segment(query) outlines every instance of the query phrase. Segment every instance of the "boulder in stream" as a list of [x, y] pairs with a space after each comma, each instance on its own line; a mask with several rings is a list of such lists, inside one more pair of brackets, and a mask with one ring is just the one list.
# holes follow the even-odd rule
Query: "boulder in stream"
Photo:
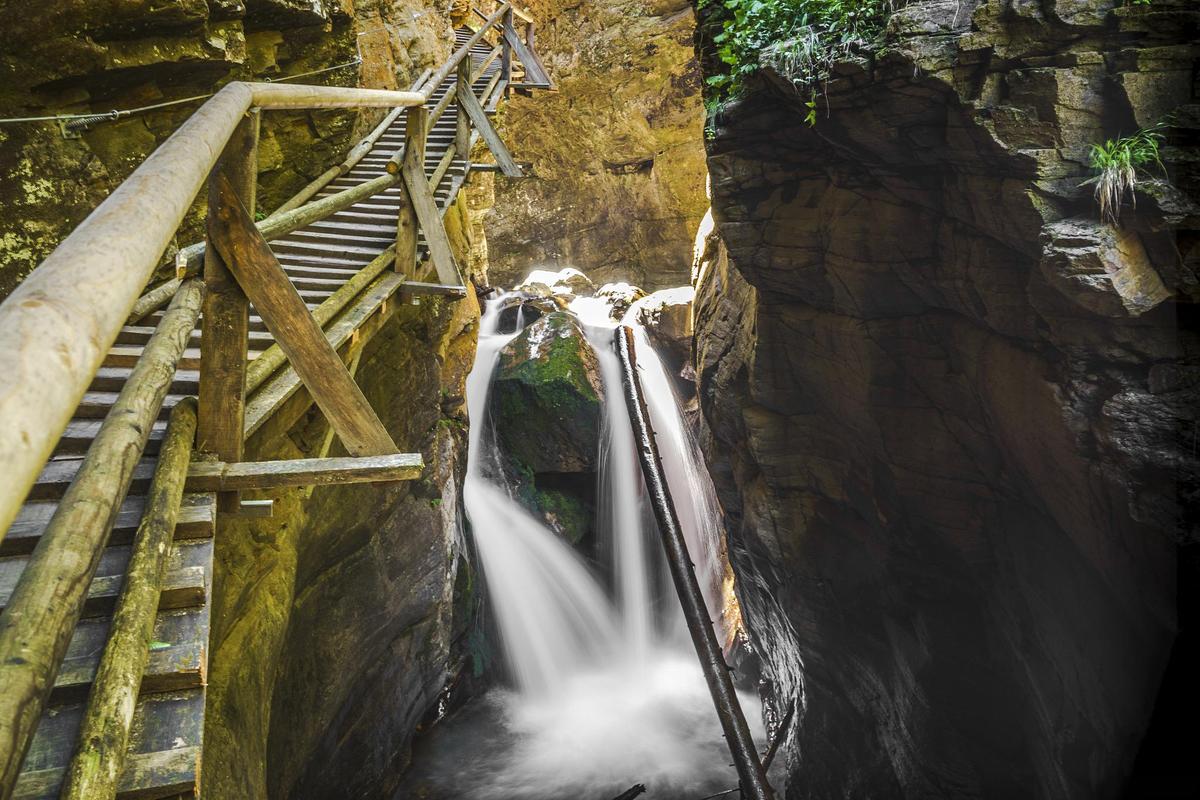
[[502, 450], [522, 467], [533, 473], [562, 473], [593, 472], [596, 467], [600, 413], [601, 384], [595, 354], [574, 317], [564, 312], [554, 312], [540, 318], [529, 326], [501, 351], [490, 404]]

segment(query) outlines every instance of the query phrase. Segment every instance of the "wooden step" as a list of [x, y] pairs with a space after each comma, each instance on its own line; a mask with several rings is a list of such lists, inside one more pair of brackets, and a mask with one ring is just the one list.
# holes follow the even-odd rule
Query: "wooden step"
[[[107, 353], [103, 362], [104, 367], [134, 367], [140, 359], [144, 349], [142, 346], [122, 345], [115, 345]], [[177, 363], [179, 368], [197, 371], [200, 367], [200, 348], [190, 347], [185, 349]]]
[[[0, 556], [30, 554], [57, 508], [58, 502], [51, 500], [25, 502], [0, 545]], [[195, 493], [184, 494], [174, 538], [179, 541], [213, 537], [215, 526], [215, 512], [211, 495]], [[145, 497], [140, 495], [131, 495], [120, 505], [109, 542], [110, 546], [127, 544], [132, 541], [144, 511]]]
[[[75, 418], [101, 419], [107, 415], [118, 396], [118, 392], [112, 391], [87, 391], [84, 396], [74, 415]], [[169, 415], [170, 411], [185, 395], [168, 394], [160, 411], [158, 419], [166, 419]]]
[[[128, 756], [119, 784], [117, 796], [120, 800], [154, 800], [195, 792], [199, 787], [204, 713], [204, 692], [201, 688], [183, 691], [148, 695], [139, 700], [132, 725]], [[17, 800], [51, 800], [57, 796], [66, 767], [73, 752], [83, 710], [82, 703], [56, 707], [43, 717], [26, 759], [14, 796]]]
[[[101, 367], [93, 379], [90, 389], [96, 391], [119, 391], [132, 373], [132, 367]], [[177, 370], [173, 377], [172, 382], [169, 388], [170, 393], [184, 395], [197, 393], [198, 389], [199, 372], [195, 370]]]
[[[187, 567], [168, 571], [164, 577], [159, 609], [187, 608], [205, 604], [207, 597], [206, 578], [203, 567]], [[99, 575], [91, 582], [84, 606], [83, 617], [111, 615], [124, 580], [124, 574]], [[0, 560], [0, 609], [6, 608], [14, 587], [27, 559], [23, 556], [16, 556]]]
[[[79, 419], [70, 421], [59, 440], [55, 453], [57, 456], [84, 455], [101, 428], [103, 420], [93, 420]], [[166, 429], [166, 421], [156, 421], [152, 426], [149, 438], [144, 452], [149, 455], [157, 455]]]

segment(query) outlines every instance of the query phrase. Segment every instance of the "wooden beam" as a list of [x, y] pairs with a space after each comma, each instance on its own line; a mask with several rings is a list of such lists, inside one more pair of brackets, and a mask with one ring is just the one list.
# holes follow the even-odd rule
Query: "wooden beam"
[[461, 299], [467, 297], [467, 286], [452, 284], [450, 285], [411, 281], [406, 281], [401, 288], [401, 296], [407, 299], [414, 296], [431, 295], [452, 297]]
[[[374, 280], [394, 262], [394, 248], [390, 247], [358, 271], [312, 312], [313, 317], [322, 328], [336, 316]], [[257, 389], [273, 374], [286, 364], [286, 356], [277, 343], [273, 343], [268, 349], [260, 354], [250, 365], [247, 371], [247, 390], [250, 394]]]
[[462, 284], [463, 280], [454, 256], [450, 242], [442, 221], [441, 213], [422, 164], [418, 165], [406, 158], [401, 168], [401, 173], [410, 202], [424, 235], [429, 254], [440, 281], [447, 284]]
[[[266, 242], [254, 227], [252, 219], [226, 178], [221, 174], [217, 177], [219, 201], [215, 215], [217, 223], [213, 245], [232, 270], [271, 333], [350, 453], [356, 456], [380, 455], [397, 452], [396, 446], [331, 345]], [[240, 442], [244, 432], [244, 423], [237, 433]]]
[[146, 317], [166, 305], [178, 290], [183, 279], [177, 277], [165, 281], [141, 296], [136, 303], [127, 320], [129, 326], [136, 325]]
[[[260, 114], [250, 113], [236, 130], [212, 173], [208, 186], [207, 245], [204, 256], [204, 280], [208, 290], [203, 311], [197, 440], [197, 449], [227, 461], [238, 461], [242, 456], [249, 332], [249, 300], [227, 263], [211, 244], [221, 228], [218, 212], [224, 201], [219, 193], [222, 182], [230, 187], [230, 192], [248, 209], [255, 209], [257, 174], [257, 144]], [[218, 496], [218, 511], [235, 511], [240, 501], [235, 493]]]
[[469, 86], [459, 84], [456, 90], [460, 104], [482, 136], [495, 157], [504, 175], [511, 177], [523, 177], [523, 173], [496, 131], [482, 105]]
[[[460, 101], [457, 106], [455, 145], [459, 157], [465, 160], [469, 158], [471, 143], [471, 121]], [[460, 62], [456, 76], [457, 86], [472, 87], [472, 60], [468, 58]]]
[[[418, 243], [418, 220], [411, 192], [402, 178], [403, 194], [398, 212], [395, 257], [395, 267], [397, 272], [410, 279], [415, 274]], [[400, 156], [399, 171], [402, 177], [406, 168], [424, 175], [424, 156], [429, 124], [429, 114], [423, 107], [411, 107], [406, 114], [405, 141], [403, 150], [395, 155]]]
[[230, 463], [214, 462], [193, 462], [188, 472], [187, 491], [227, 491], [231, 489], [262, 489], [333, 484], [400, 481], [419, 478], [424, 466], [421, 453], [393, 453], [388, 455], [363, 457], [347, 457]]
[[0, 798], [10, 796], [74, 629], [82, 612], [106, 542], [166, 394], [177, 365], [199, 314], [204, 288], [200, 281], [188, 281], [181, 287], [121, 392], [92, 446], [34, 549], [0, 619], [0, 753]]
[[114, 797], [124, 761], [136, 703], [149, 655], [147, 643], [153, 639], [154, 626], [174, 530], [183, 495], [183, 486], [190, 460], [197, 423], [196, 403], [189, 398], [174, 406], [147, 500], [148, 510], [139, 527], [106, 644], [83, 717], [79, 735], [79, 746], [72, 759], [59, 800], [84, 800]]
[[533, 52], [518, 35], [516, 29], [507, 23], [504, 28], [504, 34], [505, 42], [510, 46], [525, 69], [526, 76], [524, 81], [540, 85], [549, 86], [550, 81], [543, 66]]
[[505, 85], [504, 94], [508, 95], [508, 86], [511, 82], [512, 76], [512, 50], [507, 31], [513, 30], [513, 14], [510, 6], [503, 15], [501, 24], [502, 36], [501, 45], [503, 49], [501, 60], [500, 78]]

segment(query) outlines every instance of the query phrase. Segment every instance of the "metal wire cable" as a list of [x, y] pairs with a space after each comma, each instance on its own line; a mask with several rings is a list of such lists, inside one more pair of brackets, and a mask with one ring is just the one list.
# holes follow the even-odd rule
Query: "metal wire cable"
[[[0, 118], [0, 124], [9, 124], [43, 122], [54, 122], [62, 124], [68, 130], [73, 130], [100, 122], [111, 121], [145, 112], [173, 106], [185, 104], [212, 97], [216, 92], [211, 92], [206, 94], [198, 95], [134, 108], [82, 114], [64, 114], [24, 117]], [[282, 82], [325, 73], [360, 65], [363, 59], [357, 58], [351, 61], [329, 67], [274, 79], [270, 78], [262, 78], [263, 82]]]

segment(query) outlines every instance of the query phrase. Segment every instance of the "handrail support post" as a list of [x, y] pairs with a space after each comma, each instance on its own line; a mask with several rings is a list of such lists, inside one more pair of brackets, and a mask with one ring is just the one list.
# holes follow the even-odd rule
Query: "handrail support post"
[[[244, 445], [244, 429], [249, 330], [249, 299], [213, 245], [221, 200], [216, 177], [224, 174], [251, 215], [255, 206], [257, 175], [257, 142], [259, 130], [259, 114], [251, 111], [236, 129], [210, 176], [208, 193], [207, 242], [204, 258], [204, 279], [208, 289], [203, 310], [203, 316], [197, 436], [198, 450], [215, 455], [224, 462], [242, 461]], [[218, 494], [218, 511], [236, 512], [241, 505], [238, 491]]]
[[[396, 250], [396, 271], [411, 279], [415, 277], [418, 242], [418, 221], [411, 190], [402, 181], [401, 185], [401, 200], [397, 221]], [[428, 110], [421, 106], [412, 106], [406, 112], [405, 141], [401, 174], [408, 168], [424, 172], [426, 142], [430, 123]]]

